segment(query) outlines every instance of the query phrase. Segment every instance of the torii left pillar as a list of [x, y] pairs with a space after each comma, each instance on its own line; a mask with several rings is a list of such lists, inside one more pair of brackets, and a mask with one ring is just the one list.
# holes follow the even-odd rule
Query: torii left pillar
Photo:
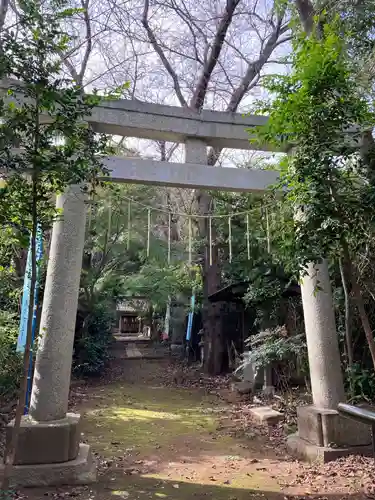
[[[74, 337], [85, 233], [86, 208], [84, 194], [79, 186], [71, 186], [57, 198], [57, 208], [62, 210], [62, 215], [54, 222], [48, 265], [33, 386], [29, 416], [23, 417], [15, 459], [15, 464], [11, 484], [19, 486], [30, 486], [72, 484], [86, 484], [96, 480], [96, 465], [92, 458], [89, 445], [80, 443], [80, 415], [68, 413], [68, 405]], [[12, 428], [12, 422], [7, 428], [7, 442], [9, 447]]]

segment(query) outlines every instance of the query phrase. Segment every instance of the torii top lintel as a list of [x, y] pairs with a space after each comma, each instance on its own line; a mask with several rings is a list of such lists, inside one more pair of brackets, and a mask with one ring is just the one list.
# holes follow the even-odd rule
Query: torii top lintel
[[[190, 109], [142, 102], [134, 100], [105, 100], [94, 108], [87, 120], [96, 131], [112, 135], [169, 141], [189, 144], [189, 139], [199, 139], [201, 146], [205, 144], [216, 148], [247, 149], [253, 150], [257, 147], [250, 140], [251, 128], [265, 124], [268, 117], [204, 110], [198, 113]], [[277, 182], [279, 175], [277, 171], [209, 167], [202, 161], [191, 159], [186, 163], [157, 162], [149, 159], [137, 159], [125, 157], [103, 157], [103, 164], [108, 168], [110, 176], [102, 179], [118, 182], [149, 184], [177, 187], [249, 192], [264, 192]], [[16, 82], [0, 81], [0, 92], [8, 89], [12, 84], [19, 87]], [[22, 92], [16, 91], [17, 96], [9, 97], [10, 100], [23, 100]], [[267, 145], [256, 149], [263, 150], [271, 150]], [[51, 116], [41, 116], [47, 122], [51, 120]]]
[[[95, 131], [111, 135], [184, 143], [188, 137], [199, 139], [208, 145], [219, 149], [223, 148], [268, 151], [281, 151], [276, 146], [267, 144], [258, 144], [249, 141], [252, 137], [251, 130], [267, 123], [268, 117], [266, 116], [206, 110], [197, 112], [188, 108], [150, 103], [134, 100], [120, 99], [116, 100], [103, 98], [102, 102], [92, 110], [92, 115], [86, 118]], [[19, 90], [22, 84], [12, 79], [0, 80], [0, 92], [4, 92], [13, 87], [18, 98], [22, 98]]]
[[198, 113], [187, 108], [148, 103], [135, 100], [104, 101], [94, 109], [92, 115], [89, 119], [95, 131], [116, 135], [174, 142], [184, 143], [188, 137], [200, 139], [208, 145], [217, 148], [223, 148], [255, 150], [255, 149], [267, 151], [276, 150], [268, 145], [257, 145], [250, 142], [252, 128], [263, 125], [267, 122], [267, 117], [263, 116], [205, 110]]

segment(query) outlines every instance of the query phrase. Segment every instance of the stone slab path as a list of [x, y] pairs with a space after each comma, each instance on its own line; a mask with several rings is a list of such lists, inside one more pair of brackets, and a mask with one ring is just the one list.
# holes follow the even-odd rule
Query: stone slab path
[[139, 349], [135, 343], [128, 343], [126, 346], [126, 358], [131, 359], [141, 359], [143, 358], [143, 354], [140, 349]]
[[168, 355], [168, 349], [165, 347], [157, 345], [153, 345], [149, 340], [142, 340], [140, 341], [127, 337], [117, 338], [111, 350], [111, 353], [114, 358], [134, 360], [145, 359], [162, 359]]
[[[360, 493], [363, 476], [348, 473], [347, 468], [341, 476], [340, 470], [312, 468], [296, 462], [286, 454], [281, 426], [271, 431], [252, 421], [247, 403], [230, 404], [225, 395], [231, 392], [196, 372], [194, 379], [190, 380], [167, 360], [116, 359], [107, 377], [97, 382], [75, 386], [71, 394], [71, 409], [83, 413], [83, 439], [91, 444], [97, 456], [99, 475], [97, 484], [85, 487], [41, 488], [19, 492], [19, 498], [34, 500], [46, 499], [107, 500], [127, 499], [132, 500], [262, 500], [317, 499], [324, 500], [343, 499], [358, 500], [368, 498]], [[362, 465], [360, 474], [369, 467], [367, 462]]]

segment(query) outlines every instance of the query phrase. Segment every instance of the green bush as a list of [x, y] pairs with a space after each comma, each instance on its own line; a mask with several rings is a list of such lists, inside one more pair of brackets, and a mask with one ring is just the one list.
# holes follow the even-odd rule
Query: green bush
[[17, 319], [14, 315], [4, 311], [0, 311], [0, 401], [5, 402], [11, 400], [17, 396], [17, 394], [22, 374], [22, 356], [16, 352], [16, 347], [19, 327]]
[[371, 402], [375, 401], [375, 374], [373, 370], [363, 368], [356, 362], [351, 368], [347, 368], [345, 375], [345, 384], [347, 393], [352, 402], [357, 402], [366, 401]]
[[267, 329], [256, 334], [247, 339], [246, 344], [251, 348], [249, 360], [257, 367], [263, 367], [276, 362], [290, 361], [299, 358], [300, 362], [306, 360], [307, 363], [307, 348], [305, 334], [301, 334], [288, 336], [284, 326], [279, 326]]
[[85, 318], [83, 329], [76, 336], [74, 348], [73, 363], [73, 373], [78, 376], [93, 376], [100, 375], [105, 367], [109, 357], [109, 348], [112, 338], [111, 334], [113, 318], [104, 305], [100, 305]]

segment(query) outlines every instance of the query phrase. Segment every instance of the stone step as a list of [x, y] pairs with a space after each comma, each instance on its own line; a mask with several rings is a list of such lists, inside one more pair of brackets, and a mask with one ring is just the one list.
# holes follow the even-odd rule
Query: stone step
[[232, 391], [237, 392], [241, 395], [250, 394], [252, 394], [254, 389], [254, 384], [250, 382], [242, 381], [240, 382], [236, 382], [232, 384]]
[[116, 345], [112, 346], [111, 351], [112, 356], [117, 359], [159, 359], [163, 358], [169, 354], [168, 349], [163, 346], [157, 347], [148, 346], [143, 344], [138, 344], [134, 342], [122, 342], [120, 347]]
[[283, 421], [284, 416], [281, 412], [277, 411], [272, 408], [268, 406], [262, 406], [258, 407], [254, 407], [250, 409], [250, 413], [257, 422], [270, 426], [277, 425], [282, 419]]

